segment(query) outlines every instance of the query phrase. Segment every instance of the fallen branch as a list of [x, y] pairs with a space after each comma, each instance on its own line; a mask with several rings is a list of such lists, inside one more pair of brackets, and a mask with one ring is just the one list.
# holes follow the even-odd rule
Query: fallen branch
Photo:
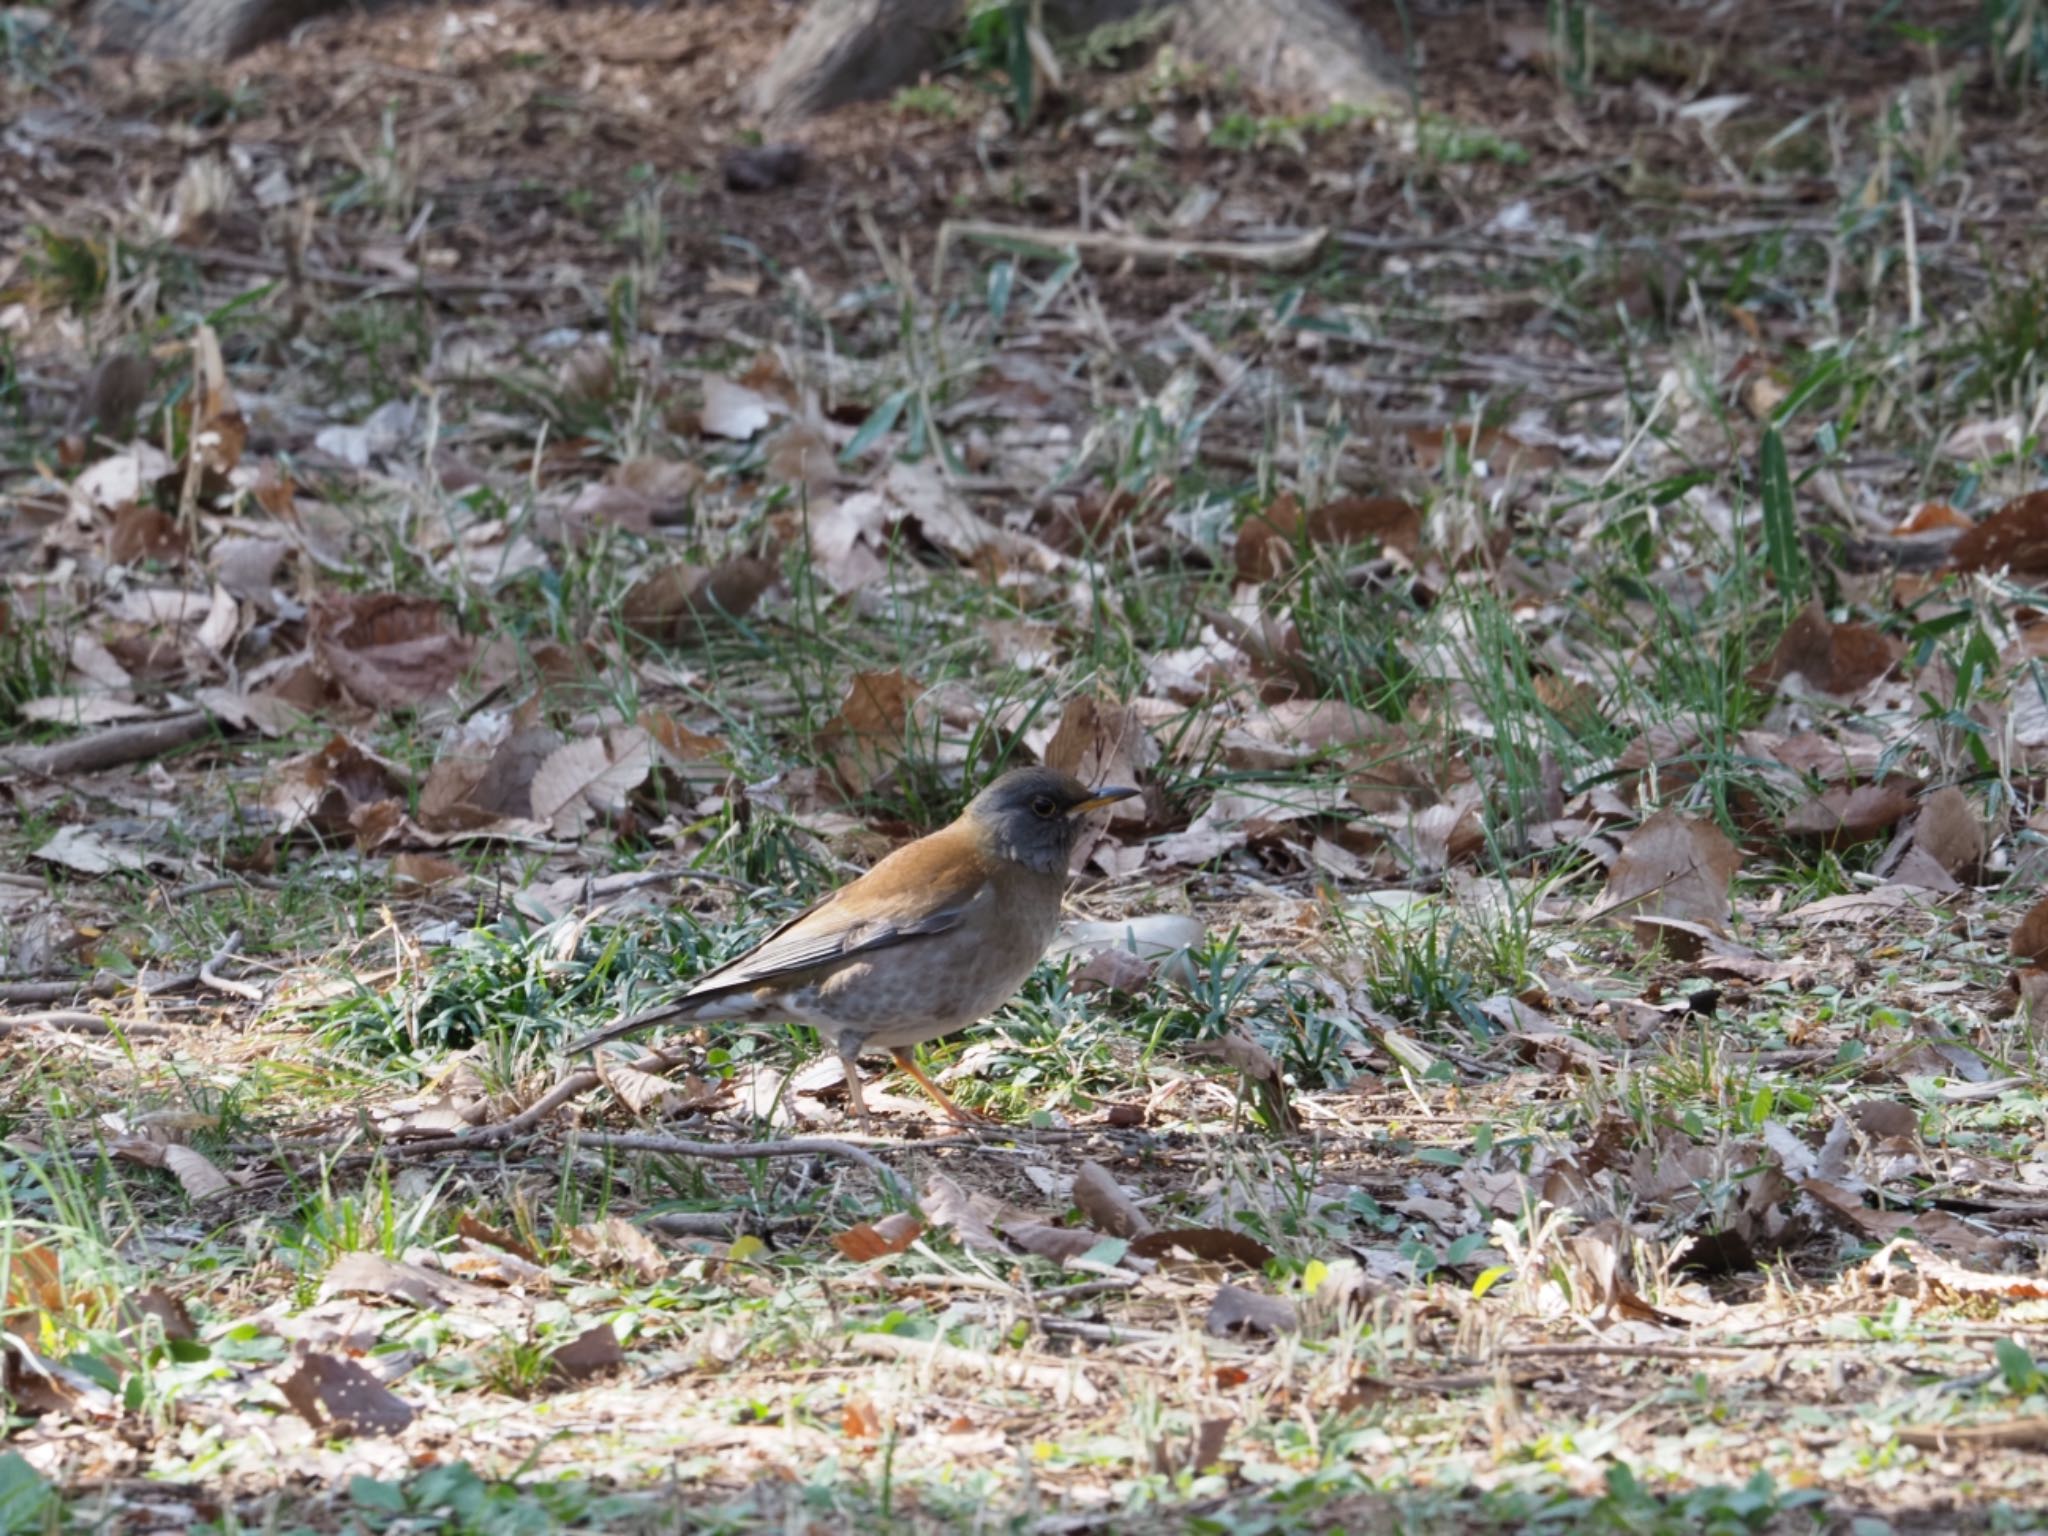
[[1328, 229], [1315, 228], [1287, 240], [1267, 242], [1214, 241], [1151, 237], [1066, 226], [1040, 228], [974, 220], [947, 220], [941, 225], [934, 257], [934, 273], [941, 271], [951, 241], [958, 239], [1043, 250], [1056, 254], [1069, 251], [1149, 264], [1168, 265], [1189, 260], [1204, 260], [1271, 271], [1286, 271], [1305, 266], [1314, 260], [1328, 239]]
[[972, 1373], [1007, 1385], [1054, 1392], [1070, 1389], [1074, 1403], [1084, 1407], [1098, 1404], [1102, 1394], [1076, 1365], [1045, 1363], [1008, 1356], [985, 1354], [931, 1340], [922, 1340], [899, 1335], [860, 1333], [851, 1336], [847, 1342], [856, 1352], [867, 1356]]
[[239, 929], [229, 933], [211, 957], [201, 965], [197, 974], [198, 981], [206, 987], [253, 1002], [261, 1002], [263, 995], [262, 989], [252, 984], [219, 976], [215, 969], [231, 956], [243, 938]]
[[51, 1029], [61, 1032], [105, 1036], [117, 1035], [140, 1038], [163, 1038], [185, 1033], [182, 1029], [159, 1022], [141, 1021], [126, 1023], [83, 1010], [53, 1010], [44, 1012], [0, 1017], [0, 1036], [10, 1035], [19, 1029], [33, 1027]]
[[195, 711], [115, 726], [88, 735], [43, 747], [16, 749], [0, 757], [0, 764], [37, 776], [55, 778], [74, 773], [90, 773], [162, 755], [209, 735], [216, 729], [214, 718], [205, 712]]

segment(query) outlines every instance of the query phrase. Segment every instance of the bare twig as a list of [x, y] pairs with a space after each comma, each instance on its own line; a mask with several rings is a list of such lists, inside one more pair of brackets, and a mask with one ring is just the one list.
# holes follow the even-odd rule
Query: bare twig
[[197, 976], [200, 983], [212, 989], [253, 1002], [261, 1001], [264, 992], [258, 986], [218, 975], [216, 968], [232, 956], [242, 939], [241, 930], [234, 930], [227, 935], [215, 952], [199, 969]]
[[43, 1012], [0, 1017], [0, 1036], [12, 1034], [18, 1029], [37, 1027], [72, 1033], [105, 1036], [119, 1035], [140, 1038], [163, 1038], [185, 1033], [182, 1029], [163, 1023], [143, 1021], [122, 1022], [100, 1014], [77, 1010], [52, 1010]]
[[87, 735], [44, 747], [16, 749], [0, 758], [0, 765], [43, 777], [60, 777], [67, 774], [94, 772], [161, 755], [200, 739], [217, 729], [214, 718], [202, 710], [115, 726]]
[[1210, 241], [1148, 237], [1068, 226], [1037, 227], [973, 220], [949, 220], [941, 224], [934, 259], [935, 271], [941, 269], [950, 243], [955, 239], [1034, 247], [1057, 252], [1066, 250], [1154, 264], [1170, 264], [1185, 260], [1205, 260], [1272, 271], [1290, 270], [1312, 263], [1328, 238], [1327, 229], [1312, 229], [1284, 240], [1267, 242]]
[[705, 1142], [658, 1136], [578, 1133], [574, 1138], [576, 1145], [623, 1151], [638, 1151], [723, 1161], [748, 1161], [757, 1159], [817, 1155], [841, 1157], [865, 1166], [885, 1188], [901, 1197], [903, 1190], [893, 1171], [878, 1157], [853, 1143], [833, 1138], [805, 1137], [784, 1140], [742, 1143]]
[[1010, 1385], [1056, 1392], [1071, 1388], [1074, 1403], [1087, 1407], [1100, 1402], [1100, 1392], [1076, 1364], [1035, 1361], [978, 1352], [938, 1342], [892, 1334], [860, 1333], [848, 1338], [848, 1344], [855, 1352], [873, 1357], [972, 1373]]

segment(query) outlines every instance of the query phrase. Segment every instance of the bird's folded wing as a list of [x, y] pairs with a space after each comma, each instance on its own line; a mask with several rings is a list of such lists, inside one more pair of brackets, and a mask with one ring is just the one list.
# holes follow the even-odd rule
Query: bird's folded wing
[[923, 852], [919, 843], [884, 861], [866, 876], [789, 921], [754, 948], [700, 979], [683, 997], [690, 1000], [787, 981], [828, 970], [838, 961], [950, 931], [996, 898], [990, 869], [978, 858], [902, 859]]

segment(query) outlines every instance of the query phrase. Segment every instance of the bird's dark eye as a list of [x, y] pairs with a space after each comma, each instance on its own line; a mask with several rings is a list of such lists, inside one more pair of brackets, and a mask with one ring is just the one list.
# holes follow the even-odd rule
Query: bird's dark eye
[[1050, 819], [1056, 814], [1058, 808], [1054, 800], [1049, 796], [1041, 794], [1033, 798], [1030, 803], [1030, 807], [1034, 814], [1042, 818]]

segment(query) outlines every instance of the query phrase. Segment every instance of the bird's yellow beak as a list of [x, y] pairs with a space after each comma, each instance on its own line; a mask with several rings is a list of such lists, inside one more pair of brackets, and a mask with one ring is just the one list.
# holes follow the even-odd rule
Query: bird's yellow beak
[[1090, 798], [1071, 806], [1067, 813], [1069, 817], [1079, 816], [1094, 810], [1138, 795], [1141, 791], [1132, 787], [1116, 787], [1099, 790]]

